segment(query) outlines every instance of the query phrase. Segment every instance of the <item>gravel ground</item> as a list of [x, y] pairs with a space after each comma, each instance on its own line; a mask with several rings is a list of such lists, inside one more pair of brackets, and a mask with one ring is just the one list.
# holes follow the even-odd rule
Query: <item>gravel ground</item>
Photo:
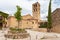
[[[23, 39], [13, 39], [16, 40], [60, 40], [60, 34], [54, 33], [41, 32], [39, 32], [31, 30], [27, 30], [27, 32], [31, 35], [27, 38]], [[0, 40], [14, 40], [12, 39], [8, 39], [4, 37], [4, 33], [5, 35], [7, 33], [6, 29], [5, 31], [0, 30]]]

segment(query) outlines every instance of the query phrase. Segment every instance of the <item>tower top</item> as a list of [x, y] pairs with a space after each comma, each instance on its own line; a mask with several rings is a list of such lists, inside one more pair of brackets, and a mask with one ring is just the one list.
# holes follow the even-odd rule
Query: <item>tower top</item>
[[37, 2], [32, 5], [34, 5], [38, 4], [39, 6], [40, 4], [41, 3]]

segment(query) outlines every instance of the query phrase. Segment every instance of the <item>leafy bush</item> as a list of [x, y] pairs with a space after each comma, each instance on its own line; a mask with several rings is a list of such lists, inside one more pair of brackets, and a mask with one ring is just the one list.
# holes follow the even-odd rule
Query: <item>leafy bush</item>
[[11, 26], [10, 30], [13, 31], [24, 32], [25, 30], [26, 29], [16, 28], [12, 28]]
[[16, 29], [11, 27], [10, 29], [11, 31], [15, 31]]
[[41, 23], [39, 27], [40, 28], [47, 28], [47, 22], [43, 22], [45, 23]]

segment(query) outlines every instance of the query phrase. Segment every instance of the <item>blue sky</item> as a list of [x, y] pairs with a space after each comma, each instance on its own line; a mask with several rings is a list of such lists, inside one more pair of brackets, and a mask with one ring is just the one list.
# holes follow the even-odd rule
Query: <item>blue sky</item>
[[[39, 8], [41, 8], [40, 13], [41, 11], [40, 16], [41, 14], [41, 19], [46, 20], [46, 18], [48, 10], [49, 0], [0, 0], [0, 11], [2, 11], [7, 13], [11, 15], [13, 15], [16, 11], [16, 5], [19, 5], [22, 9], [22, 15], [31, 14], [32, 14], [32, 4], [38, 1], [40, 3], [41, 7]], [[53, 12], [56, 8], [60, 8], [60, 0], [52, 0], [52, 10]]]

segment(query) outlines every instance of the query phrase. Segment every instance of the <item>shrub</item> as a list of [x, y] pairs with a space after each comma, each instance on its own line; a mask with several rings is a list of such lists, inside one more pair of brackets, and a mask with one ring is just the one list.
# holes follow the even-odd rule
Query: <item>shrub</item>
[[45, 23], [41, 23], [39, 27], [40, 28], [47, 28], [47, 22], [43, 22]]
[[11, 26], [10, 30], [13, 31], [24, 32], [25, 30], [26, 29], [16, 28], [12, 28]]

